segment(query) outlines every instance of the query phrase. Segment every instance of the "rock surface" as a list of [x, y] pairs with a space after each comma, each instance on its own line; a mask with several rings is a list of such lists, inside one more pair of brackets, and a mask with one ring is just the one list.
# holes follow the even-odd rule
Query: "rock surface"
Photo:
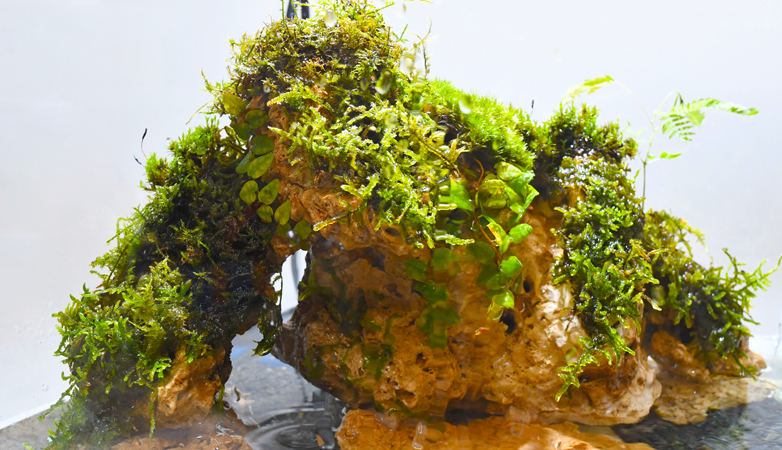
[[498, 417], [473, 420], [467, 425], [457, 425], [445, 424], [441, 432], [420, 422], [410, 421], [404, 422], [395, 429], [391, 429], [379, 423], [371, 412], [363, 411], [349, 411], [336, 435], [342, 450], [396, 450], [419, 449], [434, 450], [438, 449], [469, 450], [542, 450], [547, 449], [570, 450], [651, 450], [650, 446], [643, 444], [626, 444], [607, 436], [579, 432], [578, 427], [571, 423], [565, 423], [553, 425], [525, 424], [511, 421]]
[[536, 202], [523, 219], [532, 226], [532, 234], [509, 250], [524, 264], [513, 310], [507, 310], [499, 322], [488, 320], [486, 288], [477, 284], [481, 266], [471, 258], [464, 246], [455, 248], [456, 260], [434, 278], [447, 287], [449, 307], [460, 315], [460, 323], [448, 325], [445, 349], [433, 348], [419, 326], [427, 303], [418, 285], [405, 271], [405, 262], [413, 257], [429, 261], [432, 252], [397, 244], [398, 231], [361, 224], [336, 224], [326, 228], [321, 239], [312, 244], [301, 300], [290, 322], [286, 324], [274, 350], [276, 356], [297, 368], [309, 380], [355, 407], [373, 406], [410, 415], [420, 413], [443, 414], [447, 408], [462, 408], [501, 414], [510, 411], [528, 421], [553, 422], [567, 420], [596, 425], [637, 422], [648, 413], [661, 388], [648, 364], [635, 327], [623, 329], [626, 344], [637, 352], [635, 356], [625, 354], [620, 363], [586, 371], [581, 388], [557, 402], [555, 396], [562, 383], [557, 370], [579, 353], [578, 338], [586, 333], [573, 311], [573, 298], [566, 284], [553, 286], [551, 269], [559, 250], [550, 229], [557, 226], [557, 214], [544, 202]]

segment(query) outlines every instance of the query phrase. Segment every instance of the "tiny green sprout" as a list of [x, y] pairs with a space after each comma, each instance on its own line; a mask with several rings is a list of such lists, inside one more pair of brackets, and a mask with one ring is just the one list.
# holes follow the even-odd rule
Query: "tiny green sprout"
[[[652, 144], [658, 133], [671, 139], [677, 137], [686, 142], [690, 142], [695, 133], [694, 128], [700, 126], [705, 118], [704, 108], [715, 109], [740, 115], [750, 116], [758, 113], [757, 109], [744, 107], [740, 105], [711, 98], [703, 98], [687, 103], [679, 92], [671, 92], [663, 100], [651, 116], [646, 110], [632, 91], [623, 84], [609, 76], [587, 80], [569, 89], [563, 97], [562, 102], [572, 102], [578, 96], [584, 93], [590, 94], [601, 88], [615, 83], [632, 95], [645, 115], [651, 127], [651, 132], [645, 154], [637, 154], [642, 164], [642, 199], [645, 203], [646, 177], [647, 164], [656, 159], [674, 159], [679, 157], [682, 153], [670, 154], [663, 152], [658, 157], [651, 153]], [[668, 112], [661, 111], [662, 105], [674, 94], [673, 104]]]

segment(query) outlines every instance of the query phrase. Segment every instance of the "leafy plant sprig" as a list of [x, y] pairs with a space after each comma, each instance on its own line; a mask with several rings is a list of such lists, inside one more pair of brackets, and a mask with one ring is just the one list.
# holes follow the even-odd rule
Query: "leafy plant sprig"
[[[705, 118], [704, 109], [709, 108], [746, 116], [754, 115], [758, 113], [757, 109], [744, 107], [740, 105], [711, 98], [703, 98], [686, 103], [679, 92], [672, 92], [666, 96], [651, 116], [638, 98], [628, 87], [606, 74], [606, 76], [589, 79], [569, 89], [563, 97], [562, 102], [571, 102], [578, 96], [585, 93], [590, 94], [610, 84], [617, 84], [632, 95], [647, 118], [651, 130], [646, 152], [638, 155], [642, 165], [642, 197], [645, 201], [646, 177], [647, 164], [656, 159], [674, 159], [680, 157], [681, 153], [670, 154], [663, 152], [658, 155], [652, 155], [651, 148], [656, 136], [660, 134], [670, 139], [678, 138], [686, 142], [690, 142], [695, 133], [694, 129], [700, 126]], [[663, 105], [674, 95], [673, 103], [668, 111], [662, 111]], [[640, 130], [638, 134], [642, 134], [646, 130]]]

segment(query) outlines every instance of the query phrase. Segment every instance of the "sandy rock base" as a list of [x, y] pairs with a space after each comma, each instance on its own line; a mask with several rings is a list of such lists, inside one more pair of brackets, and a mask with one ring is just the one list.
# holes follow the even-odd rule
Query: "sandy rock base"
[[577, 426], [571, 423], [565, 423], [552, 425], [530, 424], [509, 421], [501, 417], [473, 420], [467, 425], [455, 425], [447, 424], [440, 430], [416, 421], [404, 421], [394, 429], [388, 428], [377, 421], [373, 412], [359, 410], [349, 411], [336, 434], [340, 447], [344, 450], [446, 450], [545, 450], [549, 449], [568, 450], [590, 450], [594, 449], [617, 450], [651, 450], [647, 444], [630, 444], [619, 442], [612, 437], [579, 432]]

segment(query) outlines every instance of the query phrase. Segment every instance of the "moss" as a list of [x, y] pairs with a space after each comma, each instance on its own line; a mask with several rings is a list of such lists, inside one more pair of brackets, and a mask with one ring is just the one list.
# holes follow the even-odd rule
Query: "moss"
[[[654, 275], [660, 284], [648, 290], [650, 305], [668, 319], [662, 327], [685, 343], [694, 342], [696, 349], [706, 363], [711, 364], [720, 359], [729, 358], [736, 362], [744, 374], [755, 374], [755, 367], [744, 367], [741, 362], [750, 333], [745, 323], [757, 324], [749, 314], [750, 303], [758, 290], [765, 289], [769, 284], [768, 277], [778, 269], [782, 258], [775, 268], [767, 272], [762, 271], [763, 262], [755, 271], [746, 271], [727, 250], [723, 250], [731, 262], [728, 267], [704, 267], [694, 261], [688, 238], [703, 243], [703, 235], [684, 221], [665, 212], [649, 210], [646, 215], [646, 225], [644, 229], [644, 240], [649, 248], [658, 249], [650, 256]], [[650, 332], [656, 331], [657, 325], [651, 324]]]
[[[98, 291], [86, 291], [58, 316], [63, 337], [59, 352], [70, 368], [67, 408], [53, 435], [52, 448], [68, 448], [86, 442], [100, 447], [113, 437], [155, 426], [140, 422], [132, 410], [140, 401], [153, 405], [155, 388], [180, 348], [193, 359], [229, 346], [235, 332], [256, 321], [263, 335], [256, 352], [269, 352], [281, 325], [278, 293], [271, 294], [271, 280], [282, 268], [269, 242], [295, 229], [292, 245], [307, 248], [309, 235], [337, 221], [358, 218], [369, 208], [377, 216], [375, 227], [398, 226], [410, 245], [432, 249], [431, 261], [411, 260], [405, 266], [427, 304], [417, 326], [430, 336], [431, 347], [446, 347], [449, 324], [459, 322], [458, 314], [447, 306], [448, 291], [441, 286], [463, 259], [482, 264], [479, 283], [487, 288], [489, 318], [499, 321], [504, 309], [512, 307], [522, 263], [507, 254], [510, 244], [521, 242], [532, 231], [521, 219], [539, 191], [546, 200], [560, 205], [563, 221], [557, 236], [565, 252], [555, 269], [558, 282], [571, 284], [576, 298], [575, 310], [588, 332], [580, 359], [562, 369], [563, 393], [578, 383], [579, 372], [601, 352], [612, 361], [636, 350], [626, 346], [616, 330], [631, 323], [641, 324], [641, 301], [671, 311], [671, 324], [692, 335], [708, 358], [739, 357], [749, 299], [768, 282], [767, 273], [742, 271], [734, 260], [731, 270], [698, 267], [679, 248], [682, 223], [657, 213], [643, 215], [624, 162], [636, 152], [635, 142], [623, 139], [616, 124], [598, 125], [596, 109], [562, 107], [547, 124], [533, 124], [526, 113], [485, 97], [464, 92], [445, 81], [427, 79], [427, 71], [410, 70], [408, 62], [424, 48], [422, 42], [406, 49], [385, 24], [379, 11], [363, 0], [325, 2], [339, 19], [331, 28], [321, 19], [275, 21], [257, 34], [235, 42], [230, 81], [206, 85], [216, 98], [207, 114], [228, 116], [230, 126], [220, 128], [215, 119], [187, 133], [169, 146], [174, 158], [168, 161], [152, 156], [146, 166], [149, 203], [118, 223], [114, 249], [93, 263], [104, 271]], [[279, 195], [279, 181], [270, 178], [275, 139], [288, 145], [289, 163], [301, 172], [330, 173], [342, 193], [361, 199], [360, 207], [318, 224], [291, 223], [291, 201]], [[329, 312], [348, 335], [356, 335], [362, 320], [364, 299], [345, 299], [309, 281], [303, 295], [329, 296]], [[379, 346], [365, 348], [366, 369], [376, 376], [390, 356], [385, 341]], [[322, 348], [311, 349], [304, 364], [312, 378], [322, 377]], [[275, 107], [286, 117], [275, 128], [267, 120]], [[469, 245], [458, 259], [452, 248]]]
[[205, 356], [228, 344], [241, 324], [258, 316], [266, 332], [260, 346], [260, 352], [269, 351], [278, 330], [269, 324], [281, 322], [277, 299], [264, 293], [272, 274], [279, 272], [281, 264], [274, 259], [269, 242], [274, 228], [258, 220], [249, 220], [243, 205], [234, 194], [240, 182], [235, 175], [236, 151], [230, 137], [221, 136], [214, 120], [206, 126], [197, 128], [170, 145], [175, 158], [169, 163], [152, 157], [148, 163], [150, 201], [131, 216], [118, 222], [115, 248], [94, 262], [93, 266], [104, 269], [100, 288], [73, 298], [67, 309], [57, 315], [62, 341], [58, 351], [70, 368], [69, 387], [62, 398], [69, 400], [52, 438], [51, 448], [69, 448], [82, 442], [101, 447], [111, 438], [154, 426], [154, 420], [145, 422], [135, 408], [141, 402], [154, 406], [156, 386], [167, 373], [178, 350], [185, 349], [189, 359]]

